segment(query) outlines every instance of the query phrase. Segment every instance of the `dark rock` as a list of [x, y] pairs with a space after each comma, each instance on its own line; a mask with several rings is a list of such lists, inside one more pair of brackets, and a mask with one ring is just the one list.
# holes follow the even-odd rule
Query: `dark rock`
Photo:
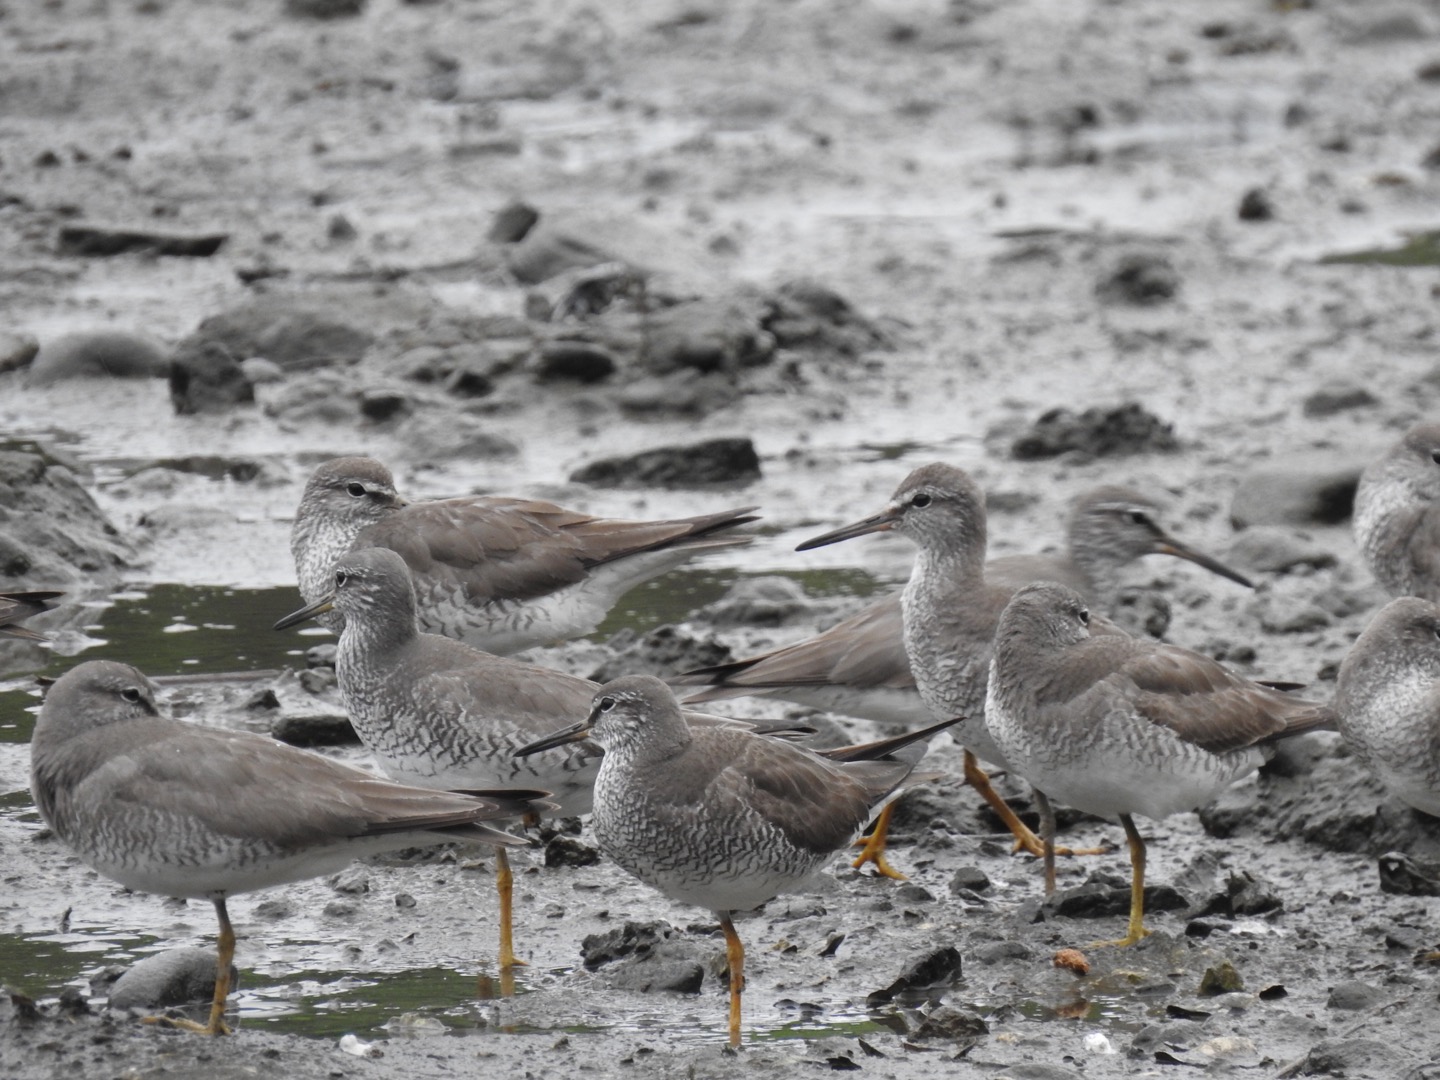
[[59, 1009], [62, 1015], [74, 1018], [89, 1015], [91, 1011], [88, 1002], [79, 988], [72, 985], [64, 987], [60, 992], [58, 999]]
[[646, 315], [644, 319], [643, 354], [645, 367], [653, 373], [663, 375], [682, 370], [691, 370], [704, 374], [719, 372], [733, 376], [741, 369], [766, 364], [773, 356], [776, 343], [774, 336], [763, 328], [761, 322], [764, 306], [758, 297], [740, 295], [687, 301]]
[[945, 946], [913, 960], [889, 986], [871, 993], [866, 1000], [868, 1005], [885, 1004], [904, 994], [951, 986], [961, 978], [962, 962], [959, 951], [952, 946]]
[[[1094, 873], [1083, 885], [1059, 891], [1044, 901], [1038, 912], [1043, 918], [1062, 917], [1085, 919], [1090, 918], [1106, 918], [1128, 915], [1130, 908], [1130, 888], [1127, 880], [1102, 873]], [[1170, 885], [1146, 886], [1143, 893], [1146, 913], [1186, 909], [1190, 906], [1187, 900]]]
[[314, 695], [320, 695], [334, 687], [337, 683], [337, 677], [333, 668], [321, 668], [308, 669], [299, 673], [297, 677], [297, 683], [308, 693]]
[[249, 483], [261, 476], [264, 467], [259, 460], [251, 458], [234, 458], [211, 454], [194, 454], [185, 456], [154, 459], [153, 464], [155, 468], [193, 475], [203, 476], [213, 480], [228, 480], [240, 483]]
[[1122, 257], [1113, 269], [1097, 284], [1096, 293], [1102, 301], [1138, 305], [1153, 305], [1173, 299], [1181, 284], [1179, 274], [1168, 260], [1160, 255], [1145, 253], [1134, 253]]
[[[760, 328], [772, 338], [776, 346], [820, 356], [854, 357], [874, 349], [891, 347], [890, 337], [871, 321], [860, 315], [846, 299], [829, 287], [809, 279], [798, 279], [784, 284], [767, 298], [769, 309], [760, 319]], [[768, 350], [754, 354], [758, 360], [768, 361]]]
[[997, 941], [978, 946], [973, 951], [974, 960], [987, 965], [1007, 960], [1031, 960], [1034, 956], [1033, 950], [1022, 943], [1015, 941]]
[[616, 988], [646, 993], [667, 992], [698, 994], [703, 984], [706, 967], [700, 946], [683, 938], [677, 937], [659, 942], [649, 951], [622, 961], [609, 975], [610, 985]]
[[913, 1032], [916, 1039], [943, 1039], [966, 1043], [972, 1045], [989, 1032], [989, 1025], [981, 1016], [971, 1010], [958, 1008], [950, 1005], [940, 1005], [927, 1014]]
[[60, 255], [91, 257], [107, 257], [132, 252], [143, 252], [160, 256], [207, 257], [214, 255], [229, 237], [226, 233], [180, 235], [139, 228], [110, 227], [95, 225], [65, 225], [59, 231], [57, 246]]
[[582, 963], [586, 970], [594, 971], [604, 965], [632, 955], [649, 953], [659, 944], [676, 936], [678, 932], [669, 924], [659, 920], [642, 923], [628, 921], [621, 927], [598, 934], [585, 936], [581, 944]]
[[1018, 460], [1039, 460], [1074, 451], [1093, 457], [1120, 456], [1151, 452], [1172, 452], [1180, 448], [1170, 424], [1163, 422], [1138, 403], [1132, 402], [1111, 408], [1092, 407], [1078, 414], [1064, 407], [1049, 410], [1012, 444], [1011, 455]]
[[1244, 193], [1238, 207], [1238, 218], [1243, 221], [1268, 221], [1273, 219], [1275, 215], [1273, 203], [1269, 194], [1263, 188], [1252, 188]]
[[572, 340], [555, 340], [541, 345], [533, 371], [536, 378], [540, 382], [569, 381], [590, 384], [601, 382], [613, 375], [619, 369], [619, 360], [611, 351], [601, 345], [586, 341]]
[[1339, 524], [1349, 519], [1361, 470], [1370, 457], [1321, 454], [1317, 453], [1272, 461], [1240, 478], [1232, 498], [1230, 516], [1232, 524], [1237, 529], [1263, 524], [1280, 525]]
[[1060, 1066], [1034, 1062], [1025, 1062], [1004, 1067], [998, 1075], [1014, 1080], [1084, 1080], [1084, 1074], [1075, 1070]]
[[654, 416], [703, 417], [740, 399], [742, 387], [728, 376], [719, 373], [701, 374], [691, 372], [663, 377], [655, 376], [638, 379], [622, 388], [615, 398], [616, 405], [627, 415], [650, 417]]
[[988, 890], [991, 886], [991, 881], [985, 873], [979, 867], [967, 866], [956, 870], [949, 884], [950, 891], [953, 893], [961, 889], [979, 893]]
[[[217, 970], [217, 959], [214, 950], [195, 947], [172, 949], [148, 956], [131, 966], [115, 983], [109, 993], [109, 1007], [125, 1009], [156, 1009], [212, 1001]], [[238, 970], [232, 965], [230, 975], [232, 993], [238, 979]]]
[[1132, 635], [1148, 635], [1155, 638], [1162, 638], [1170, 626], [1173, 615], [1169, 600], [1150, 586], [1124, 586], [1117, 593], [1111, 610], [1107, 613], [1113, 622]]
[[294, 917], [298, 910], [294, 902], [285, 898], [272, 897], [261, 901], [253, 907], [252, 914], [256, 917], [274, 921], [283, 921]]
[[1213, 915], [1224, 915], [1228, 917], [1255, 915], [1283, 909], [1283, 902], [1273, 885], [1262, 879], [1256, 879], [1247, 871], [1230, 872], [1224, 892], [1213, 896], [1198, 913], [1202, 916]]
[[341, 746], [358, 744], [360, 740], [347, 715], [308, 714], [283, 716], [272, 727], [272, 736], [281, 742], [300, 747]]
[[45, 385], [66, 379], [88, 377], [141, 378], [163, 377], [169, 370], [169, 356], [164, 346], [147, 336], [120, 331], [95, 331], [65, 335], [41, 346], [30, 367], [27, 380], [33, 385]]
[[496, 388], [491, 372], [466, 364], [455, 368], [445, 382], [445, 391], [458, 397], [469, 398], [480, 398], [490, 396]]
[[573, 472], [570, 481], [605, 487], [696, 487], [714, 484], [743, 484], [760, 478], [760, 463], [753, 443], [747, 436], [709, 440], [688, 445], [664, 447], [630, 456], [599, 459]]
[[1376, 863], [1381, 891], [1389, 894], [1417, 896], [1440, 896], [1440, 866], [1428, 865], [1402, 852], [1392, 851], [1379, 856]]
[[53, 585], [99, 577], [109, 579], [128, 565], [131, 549], [70, 470], [46, 454], [0, 449], [0, 581], [8, 587], [38, 584]]
[[1378, 400], [1366, 387], [1349, 384], [1336, 384], [1323, 387], [1307, 396], [1304, 400], [1302, 407], [1303, 414], [1308, 417], [1317, 418], [1327, 417], [1358, 408], [1378, 404]]
[[38, 354], [40, 348], [38, 340], [32, 334], [0, 330], [0, 373], [21, 369], [29, 366]]
[[520, 200], [512, 200], [495, 212], [486, 236], [487, 240], [496, 243], [516, 243], [524, 239], [538, 221], [540, 216], [537, 210]]
[[1205, 969], [1201, 980], [1198, 992], [1200, 996], [1211, 996], [1242, 991], [1244, 987], [1243, 979], [1230, 960], [1222, 960], [1218, 963]]
[[1384, 1000], [1385, 995], [1378, 989], [1358, 980], [1349, 980], [1341, 983], [1332, 988], [1327, 1000], [1327, 1007], [1333, 1009], [1355, 1011], [1368, 1009]]
[[415, 411], [414, 401], [402, 391], [386, 387], [370, 387], [361, 391], [358, 404], [361, 415], [373, 422], [380, 423], [407, 416]]
[[1226, 562], [1239, 569], [1270, 573], [1282, 573], [1303, 567], [1318, 569], [1334, 566], [1338, 561], [1335, 553], [1319, 547], [1310, 541], [1309, 535], [1293, 528], [1260, 525], [1245, 529], [1234, 541], [1226, 554]]
[[377, 320], [391, 316], [402, 318], [410, 312], [402, 306], [382, 303], [375, 297], [366, 297], [362, 308], [357, 297], [337, 293], [333, 300], [264, 295], [230, 310], [205, 319], [181, 346], [218, 341], [237, 361], [258, 355], [270, 360], [288, 372], [351, 364], [362, 358], [375, 339], [372, 333], [358, 325], [350, 310], [358, 308]]
[[252, 693], [242, 704], [242, 708], [254, 711], [268, 711], [280, 708], [279, 699], [272, 688], [266, 687]]
[[514, 457], [520, 449], [510, 440], [494, 434], [483, 419], [470, 416], [458, 416], [443, 423], [437, 423], [435, 416], [422, 412], [409, 420], [399, 435], [411, 463], [453, 460], [459, 458], [470, 460], [491, 460]]
[[363, 12], [366, 0], [285, 0], [284, 8], [285, 14], [292, 17], [322, 20], [355, 17]]
[[1356, 1078], [1400, 1077], [1411, 1060], [1408, 1053], [1390, 1041], [1366, 1038], [1336, 1038], [1323, 1041], [1312, 1048], [1303, 1060], [1299, 1074], [1305, 1076], [1317, 1075]]
[[544, 850], [544, 865], [548, 868], [567, 867], [576, 868], [597, 864], [602, 860], [598, 850], [566, 836], [554, 835], [546, 844]]
[[726, 662], [731, 658], [730, 649], [712, 637], [701, 638], [690, 635], [672, 625], [663, 625], [641, 636], [628, 628], [613, 635], [607, 643], [612, 655], [588, 675], [591, 680], [603, 683], [628, 673], [644, 671], [663, 677], [700, 667], [707, 667]]
[[177, 348], [170, 365], [169, 380], [171, 401], [177, 415], [224, 413], [239, 405], [249, 405], [255, 402], [254, 388], [235, 357], [219, 342], [188, 339]]

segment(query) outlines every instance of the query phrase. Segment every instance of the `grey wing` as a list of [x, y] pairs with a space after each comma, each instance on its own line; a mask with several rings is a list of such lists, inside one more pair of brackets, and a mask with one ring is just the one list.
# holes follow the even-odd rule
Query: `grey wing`
[[217, 835], [267, 843], [282, 849], [302, 848], [342, 838], [413, 829], [435, 829], [514, 817], [524, 809], [501, 801], [477, 801], [467, 797], [394, 784], [320, 756], [253, 735], [199, 728], [179, 731], [146, 745], [141, 753], [115, 755], [86, 782], [100, 787], [114, 804], [147, 813], [181, 817], [199, 824]]

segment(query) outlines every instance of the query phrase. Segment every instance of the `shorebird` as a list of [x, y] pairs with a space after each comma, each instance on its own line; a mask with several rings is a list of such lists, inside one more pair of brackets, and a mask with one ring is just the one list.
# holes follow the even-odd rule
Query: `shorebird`
[[161, 716], [152, 683], [134, 667], [111, 661], [89, 661], [62, 675], [47, 692], [31, 742], [31, 789], [42, 818], [83, 861], [108, 878], [136, 891], [212, 901], [219, 924], [217, 978], [208, 1024], [176, 1019], [163, 1021], [212, 1036], [229, 1032], [223, 1020], [235, 941], [225, 902], [231, 895], [333, 873], [358, 857], [451, 840], [478, 841], [500, 849], [526, 841], [484, 824], [546, 810], [545, 792], [522, 790], [461, 795], [393, 784], [326, 758], [252, 734], [203, 727]]
[[[727, 534], [732, 527], [756, 520], [752, 506], [675, 520], [637, 521], [598, 518], [536, 499], [472, 496], [410, 503], [397, 493], [391, 471], [373, 458], [345, 457], [322, 463], [311, 476], [298, 507], [291, 538], [300, 592], [312, 604], [331, 589], [334, 562], [349, 550], [373, 546], [393, 549], [403, 557], [415, 582], [422, 628], [502, 654], [591, 632], [626, 591], [704, 551], [747, 544], [752, 538]], [[338, 631], [339, 616], [332, 616], [323, 623]]]
[[[962, 717], [953, 734], [965, 749], [964, 775], [1016, 837], [1017, 848], [1042, 857], [1046, 847], [994, 790], [976, 758], [999, 765], [1006, 764], [984, 724], [984, 705], [992, 642], [999, 617], [1014, 590], [988, 581], [985, 574], [986, 518], [983, 491], [963, 470], [938, 463], [917, 468], [902, 482], [882, 512], [799, 544], [796, 550], [806, 550], [874, 532], [899, 530], [919, 546], [909, 582], [901, 595], [904, 646], [919, 693], [932, 718]], [[883, 815], [859, 859], [874, 860], [877, 845], [882, 849], [889, 818]], [[1105, 626], [1107, 632], [1123, 634], [1117, 627]]]
[[675, 900], [712, 910], [726, 938], [729, 976], [729, 1040], [732, 1047], [740, 1044], [741, 999], [744, 983], [744, 948], [732, 921], [733, 913], [752, 909], [802, 883], [851, 842], [879, 806], [897, 795], [903, 785], [933, 778], [913, 774], [927, 738], [955, 721], [946, 721], [914, 733], [859, 746], [816, 752], [735, 727], [689, 725], [669, 687], [653, 676], [623, 676], [599, 688], [586, 720], [521, 749], [520, 755], [542, 752], [575, 740], [593, 738], [605, 751], [595, 786], [592, 825], [601, 849], [626, 871]]
[[[917, 691], [905, 645], [901, 594], [895, 593], [869, 605], [816, 636], [772, 651], [689, 672], [668, 681], [675, 685], [707, 687], [683, 698], [687, 705], [761, 693], [827, 711], [906, 726], [929, 721], [931, 714]], [[1241, 585], [1254, 587], [1246, 577], [1175, 539], [1157, 523], [1158, 504], [1141, 493], [1123, 487], [1105, 486], [1083, 494], [1074, 506], [1067, 529], [1067, 553], [1058, 555], [1013, 555], [991, 560], [984, 567], [987, 582], [1013, 588], [1044, 579], [1070, 584], [1103, 610], [1112, 604], [1120, 588], [1126, 566], [1147, 554], [1165, 554], [1188, 560]]]
[[52, 601], [64, 595], [61, 591], [0, 592], [0, 636], [33, 641], [49, 641], [47, 636], [18, 624], [26, 619], [49, 610], [53, 607]]
[[1355, 495], [1353, 522], [1355, 539], [1374, 576], [1392, 596], [1415, 596], [1440, 603], [1440, 423], [1421, 423], [1414, 426], [1380, 458], [1364, 468]]
[[1391, 793], [1415, 809], [1440, 817], [1440, 606], [1413, 596], [1394, 599], [1374, 617], [1349, 652], [1339, 669], [1335, 703], [1340, 731], [1357, 756], [1367, 764]]
[[[454, 639], [420, 632], [417, 625], [415, 591], [401, 556], [385, 548], [367, 548], [342, 555], [334, 566], [331, 590], [319, 600], [280, 620], [276, 628], [288, 627], [334, 608], [345, 618], [335, 657], [339, 686], [355, 730], [385, 773], [395, 780], [424, 787], [455, 790], [520, 786], [546, 789], [559, 817], [589, 813], [602, 750], [595, 743], [584, 743], [517, 761], [516, 750], [588, 710], [598, 683], [507, 657], [498, 657]], [[508, 925], [513, 877], [502, 849], [497, 854], [502, 927]], [[757, 724], [688, 712], [689, 723], [757, 729]], [[501, 970], [518, 965], [508, 936], [502, 939]]]
[[1022, 587], [1006, 605], [995, 634], [985, 715], [992, 738], [1008, 763], [1040, 793], [1046, 844], [1046, 889], [1054, 888], [1053, 823], [1046, 796], [1093, 814], [1119, 819], [1126, 833], [1132, 865], [1131, 907], [1126, 937], [1106, 944], [1130, 945], [1147, 935], [1142, 922], [1146, 847], [1132, 817], [1137, 813], [1155, 819], [1201, 806], [1264, 763], [1273, 741], [1335, 724], [1332, 710], [1244, 679], [1207, 657], [1179, 647], [1121, 636], [1091, 636], [1091, 617], [1081, 595], [1062, 585], [1048, 582]]

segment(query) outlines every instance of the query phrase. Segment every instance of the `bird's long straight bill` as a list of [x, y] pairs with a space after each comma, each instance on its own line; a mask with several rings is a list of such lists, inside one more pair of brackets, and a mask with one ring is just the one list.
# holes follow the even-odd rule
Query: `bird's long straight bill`
[[319, 600], [285, 616], [274, 624], [273, 629], [282, 630], [316, 617], [332, 610], [335, 597], [333, 592]]
[[1166, 554], [1189, 561], [1211, 572], [1249, 588], [1254, 588], [1254, 584], [1250, 579], [1215, 559], [1185, 546], [1170, 538], [1164, 538], [1157, 547], [1159, 553]]
[[539, 739], [520, 748], [513, 753], [516, 758], [527, 756], [560, 746], [583, 740], [588, 736], [593, 726], [593, 719], [588, 717], [584, 721]]
[[893, 530], [901, 516], [901, 509], [894, 507], [887, 507], [883, 512], [804, 541], [796, 546], [795, 551], [805, 551], [875, 532]]

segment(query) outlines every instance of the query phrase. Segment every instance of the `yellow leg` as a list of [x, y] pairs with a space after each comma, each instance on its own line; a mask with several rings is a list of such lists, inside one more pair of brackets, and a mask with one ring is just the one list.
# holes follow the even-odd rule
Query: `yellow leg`
[[852, 867], [858, 869], [868, 862], [874, 864], [878, 874], [896, 880], [907, 880], [907, 876], [891, 867], [884, 855], [888, 836], [888, 832], [895, 803], [891, 802], [884, 807], [876, 820], [871, 834], [856, 841], [854, 845], [862, 848], [861, 854], [852, 861]]
[[1120, 819], [1126, 833], [1132, 865], [1131, 906], [1126, 936], [1120, 940], [1094, 943], [1092, 947], [1107, 946], [1125, 947], [1135, 944], [1150, 933], [1143, 925], [1146, 849], [1144, 841], [1135, 825], [1132, 816], [1121, 813]]
[[729, 912], [718, 912], [718, 916], [726, 939], [729, 989], [729, 1047], [738, 1049], [741, 1042], [741, 1000], [745, 981], [744, 972], [744, 947], [735, 929]]
[[[974, 754], [966, 750], [964, 756], [964, 778], [987, 802], [1015, 837], [1015, 852], [1024, 851], [1036, 857], [1044, 857], [1044, 843], [1018, 817], [993, 787]], [[1105, 848], [1073, 849], [1066, 847], [1055, 847], [1055, 854], [1066, 856], [1106, 854]]]
[[512, 971], [515, 966], [526, 966], [524, 962], [516, 958], [513, 948], [513, 876], [504, 846], [496, 848], [496, 878], [499, 897], [500, 940], [499, 949], [499, 966], [503, 980], [504, 973]]
[[143, 1017], [141, 1022], [150, 1024], [161, 1023], [196, 1033], [215, 1036], [231, 1033], [231, 1029], [225, 1024], [223, 1019], [230, 988], [230, 973], [233, 962], [236, 942], [224, 899], [216, 899], [213, 903], [219, 922], [219, 933], [217, 945], [217, 968], [214, 994], [208, 1023], [203, 1025], [187, 1019], [156, 1016]]
[[1056, 821], [1053, 807], [1048, 797], [1036, 787], [1033, 791], [1040, 814], [1044, 869], [1045, 895], [1050, 896], [1056, 891], [1056, 872], [1054, 839], [1056, 826]]

